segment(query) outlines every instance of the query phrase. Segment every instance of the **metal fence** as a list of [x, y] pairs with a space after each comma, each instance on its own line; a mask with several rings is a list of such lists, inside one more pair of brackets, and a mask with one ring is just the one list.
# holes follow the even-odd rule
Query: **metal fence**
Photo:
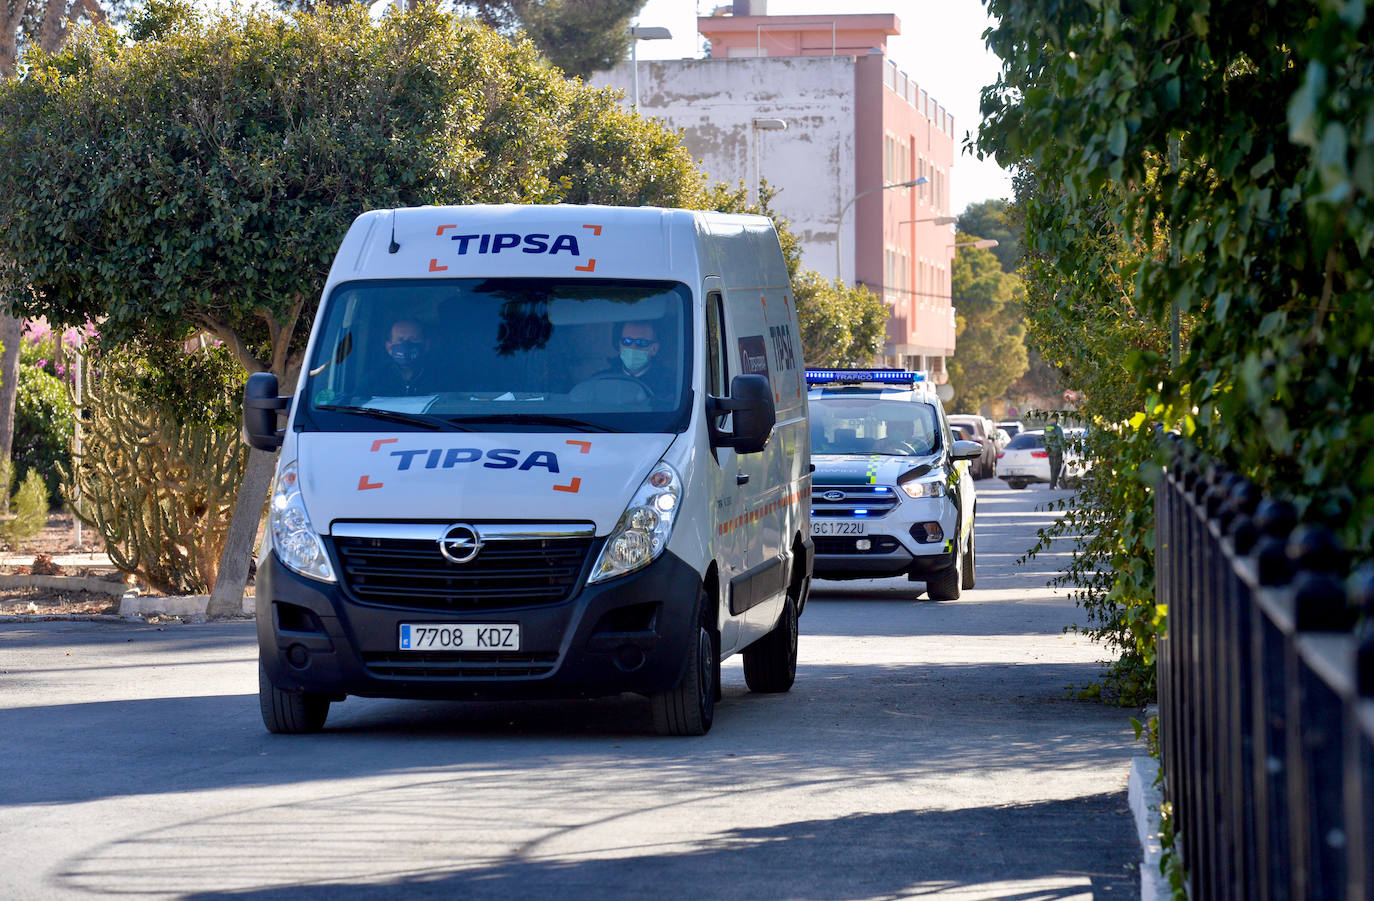
[[1345, 579], [1348, 558], [1329, 531], [1297, 523], [1292, 505], [1262, 496], [1253, 484], [1223, 469], [1182, 443], [1174, 442], [1174, 458], [1156, 494], [1157, 598], [1168, 607], [1168, 635], [1160, 639], [1158, 659], [1161, 760], [1166, 800], [1173, 804], [1176, 841], [1191, 898], [1275, 901], [1374, 901], [1374, 569], [1366, 568]]

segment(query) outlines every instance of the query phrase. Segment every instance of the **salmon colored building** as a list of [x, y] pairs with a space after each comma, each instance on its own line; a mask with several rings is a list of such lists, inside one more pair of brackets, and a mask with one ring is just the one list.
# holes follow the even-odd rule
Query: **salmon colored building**
[[[684, 143], [714, 180], [753, 186], [763, 177], [778, 191], [774, 205], [800, 239], [805, 267], [867, 286], [884, 298], [890, 311], [883, 363], [927, 370], [938, 383], [946, 380], [946, 360], [954, 351], [954, 317], [950, 280], [954, 238], [949, 190], [954, 160], [954, 120], [918, 81], [887, 55], [887, 38], [902, 31], [894, 14], [780, 16], [727, 14], [698, 17], [698, 30], [710, 45], [707, 59], [639, 62], [640, 112], [683, 130]], [[595, 80], [629, 90], [634, 79], [628, 63]], [[884, 187], [924, 179], [915, 187]]]

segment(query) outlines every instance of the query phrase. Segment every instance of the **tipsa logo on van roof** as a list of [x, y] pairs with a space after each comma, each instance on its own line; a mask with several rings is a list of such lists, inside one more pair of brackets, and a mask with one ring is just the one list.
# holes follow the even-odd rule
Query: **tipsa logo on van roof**
[[[504, 252], [555, 256], [564, 253], [579, 259], [582, 255], [577, 234], [556, 234], [540, 232], [523, 233], [513, 232], [489, 232], [444, 234], [449, 230], [459, 230], [457, 223], [437, 226], [436, 235], [457, 242], [456, 248], [458, 256], [477, 255], [497, 255]], [[590, 258], [586, 264], [573, 267], [576, 271], [591, 272], [595, 271], [596, 259]], [[448, 267], [435, 258], [430, 261], [430, 272], [446, 271]], [[591, 231], [590, 237], [600, 237], [602, 225], [583, 225], [582, 228]], [[584, 240], [590, 236], [582, 234]]]

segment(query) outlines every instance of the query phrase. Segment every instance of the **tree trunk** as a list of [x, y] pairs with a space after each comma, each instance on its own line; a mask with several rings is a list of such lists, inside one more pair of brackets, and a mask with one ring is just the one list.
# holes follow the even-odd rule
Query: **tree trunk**
[[[10, 461], [13, 445], [18, 379], [20, 364], [20, 347], [23, 330], [23, 319], [0, 314], [0, 341], [3, 345], [3, 352], [0, 356], [0, 461]], [[0, 486], [0, 512], [9, 513], [9, 485]]]
[[265, 505], [277, 458], [275, 453], [254, 449], [250, 451], [248, 463], [237, 496], [229, 530], [212, 593], [208, 603], [207, 616], [212, 618], [241, 615], [245, 587], [263, 510]]

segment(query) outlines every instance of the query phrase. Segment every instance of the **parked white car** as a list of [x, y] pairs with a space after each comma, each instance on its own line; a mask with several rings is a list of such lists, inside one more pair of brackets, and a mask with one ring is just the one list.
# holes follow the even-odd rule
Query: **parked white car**
[[[1024, 430], [1012, 439], [998, 457], [998, 474], [1011, 488], [1019, 490], [1032, 483], [1050, 483], [1049, 453], [1044, 444], [1044, 429]], [[1064, 468], [1061, 474], [1064, 485], [1071, 487], [1076, 486], [1090, 468], [1090, 462], [1084, 458], [1079, 448], [1085, 433], [1083, 428], [1068, 428], [1064, 430], [1067, 446], [1064, 459]]]

